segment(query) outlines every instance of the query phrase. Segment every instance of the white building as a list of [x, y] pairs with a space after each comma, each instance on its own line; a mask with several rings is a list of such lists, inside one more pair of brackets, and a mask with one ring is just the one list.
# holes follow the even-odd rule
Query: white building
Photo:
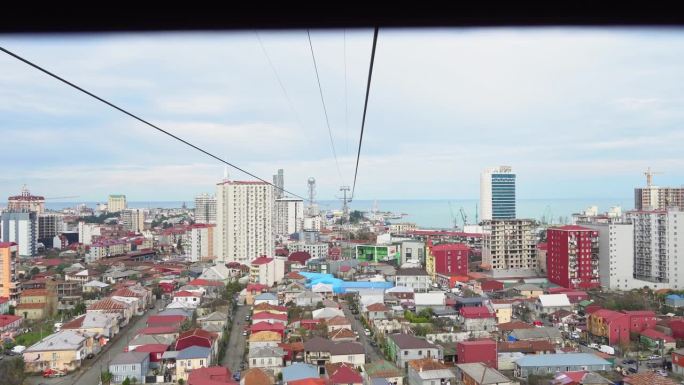
[[666, 210], [640, 211], [631, 211], [626, 213], [626, 218], [633, 223], [634, 231], [634, 279], [642, 282], [641, 288], [646, 285], [655, 289], [663, 288], [680, 289], [684, 288], [684, 270], [680, 276], [677, 268], [684, 265], [684, 233], [681, 229], [677, 231], [678, 220], [684, 222], [684, 211], [675, 208]]
[[312, 243], [298, 242], [287, 246], [293, 252], [308, 252], [312, 259], [323, 259], [327, 258], [329, 249], [329, 244], [321, 242], [317, 243]]
[[632, 223], [615, 218], [605, 217], [605, 220], [598, 220], [602, 217], [595, 217], [589, 222], [578, 222], [582, 226], [593, 230], [599, 232], [599, 266], [600, 286], [612, 290], [630, 290], [634, 288], [641, 288], [644, 286], [643, 282], [633, 279], [634, 265], [634, 227]]
[[281, 258], [273, 258], [262, 256], [252, 261], [250, 267], [250, 282], [255, 283], [259, 283], [271, 287], [275, 283], [280, 282], [284, 276], [284, 271], [285, 259]]
[[114, 213], [119, 212], [127, 208], [126, 195], [109, 195], [108, 200], [107, 208], [110, 213]]
[[101, 226], [96, 224], [86, 223], [81, 220], [78, 224], [79, 242], [85, 245], [90, 245], [94, 236], [100, 236], [101, 234], [100, 232]]
[[18, 254], [21, 256], [34, 256], [37, 252], [37, 212], [4, 212], [0, 217], [0, 233], [2, 242], [13, 242], [17, 244], [18, 248]]
[[216, 224], [217, 202], [216, 197], [206, 193], [204, 193], [195, 197], [195, 223], [202, 224]]
[[191, 231], [191, 244], [190, 259], [192, 262], [196, 262], [204, 260], [212, 260], [215, 258], [214, 247], [215, 225], [211, 224], [197, 224], [192, 226]]
[[242, 181], [226, 181], [217, 184], [217, 222], [216, 251], [218, 259], [224, 262], [236, 261], [245, 264], [262, 255], [274, 255], [273, 216], [274, 197], [272, 186], [264, 182]]
[[147, 210], [141, 209], [126, 209], [121, 211], [121, 216], [124, 226], [127, 230], [139, 233], [143, 231], [146, 217], [147, 213]]
[[516, 174], [513, 174], [511, 166], [500, 166], [498, 167], [485, 169], [481, 174], [480, 187], [480, 221], [496, 219], [512, 219], [516, 218]]
[[486, 268], [491, 270], [493, 277], [519, 277], [536, 276], [538, 267], [536, 239], [534, 232], [535, 225], [533, 220], [527, 219], [511, 219], [509, 220], [491, 220], [483, 222], [485, 232], [483, 239], [482, 261]]
[[297, 233], [302, 229], [304, 217], [304, 204], [302, 199], [286, 197], [275, 199], [274, 211], [275, 209], [275, 234], [282, 236], [289, 236], [290, 234]]

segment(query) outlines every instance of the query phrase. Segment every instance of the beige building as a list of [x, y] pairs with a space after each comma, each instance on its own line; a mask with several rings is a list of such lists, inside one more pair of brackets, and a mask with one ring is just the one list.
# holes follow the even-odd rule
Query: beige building
[[5, 297], [9, 299], [13, 305], [15, 304], [18, 298], [18, 282], [16, 278], [16, 263], [18, 256], [18, 247], [16, 243], [10, 242], [0, 242], [0, 297]]
[[47, 318], [55, 314], [57, 307], [57, 299], [56, 292], [52, 290], [40, 289], [29, 289], [22, 292], [19, 299], [19, 303], [16, 307], [15, 314], [29, 320], [38, 320]]
[[109, 195], [108, 200], [108, 204], [107, 208], [110, 213], [114, 213], [119, 212], [127, 208], [126, 195]]
[[503, 276], [510, 277], [527, 277], [536, 275], [538, 268], [536, 238], [534, 233], [535, 225], [534, 219], [502, 219], [500, 220], [488, 220], [483, 222], [484, 226], [483, 249], [482, 256], [483, 268], [491, 271], [494, 278]]
[[192, 370], [211, 366], [211, 348], [196, 346], [191, 346], [180, 351], [176, 358], [176, 381], [181, 379], [186, 381], [189, 375]]
[[97, 352], [97, 347], [92, 334], [71, 330], [64, 330], [45, 337], [39, 342], [29, 347], [24, 351], [23, 356], [25, 363], [25, 370], [28, 372], [41, 372], [49, 368], [68, 371], [72, 371], [78, 369], [83, 361], [89, 353]]
[[217, 260], [224, 262], [231, 262], [235, 261], [245, 264], [261, 256], [273, 256], [275, 251], [273, 222], [274, 200], [274, 188], [267, 183], [255, 181], [235, 181], [225, 180], [217, 185], [217, 210], [216, 245]]
[[137, 233], [141, 233], [144, 229], [146, 216], [147, 216], [147, 210], [141, 209], [126, 209], [121, 211], [121, 216], [124, 226], [127, 230], [132, 231]]

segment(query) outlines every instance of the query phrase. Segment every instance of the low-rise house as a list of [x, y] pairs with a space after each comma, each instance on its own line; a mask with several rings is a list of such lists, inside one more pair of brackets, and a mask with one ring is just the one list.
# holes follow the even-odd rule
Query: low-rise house
[[456, 346], [457, 360], [458, 364], [463, 364], [480, 362], [496, 369], [498, 365], [497, 348], [497, 344], [494, 340], [488, 339], [482, 339], [480, 340], [464, 341], [458, 342]]
[[513, 322], [501, 323], [497, 325], [497, 329], [501, 337], [505, 340], [512, 331], [518, 329], [531, 329], [535, 327], [531, 324], [520, 321], [511, 321]]
[[105, 298], [92, 304], [87, 309], [87, 313], [94, 312], [118, 314], [119, 327], [123, 327], [127, 325], [134, 313], [135, 309], [134, 305], [124, 302], [115, 300], [111, 298]]
[[425, 358], [431, 358], [442, 361], [443, 357], [441, 346], [433, 344], [422, 338], [407, 334], [391, 334], [386, 340], [389, 356], [392, 357], [396, 365], [403, 368], [407, 367], [409, 361]]
[[345, 362], [340, 363], [331, 363], [325, 365], [325, 369], [329, 385], [363, 385], [363, 378], [360, 373], [356, 370], [354, 366]]
[[188, 290], [182, 290], [174, 293], [173, 296], [172, 303], [177, 303], [183, 305], [183, 307], [192, 308], [197, 308], [201, 302], [203, 297], [201, 293], [186, 291]]
[[322, 367], [326, 364], [330, 362], [330, 351], [331, 347], [334, 343], [330, 340], [319, 337], [314, 337], [304, 342], [304, 362]]
[[587, 328], [589, 333], [596, 337], [603, 338], [609, 345], [616, 345], [620, 343], [629, 343], [630, 337], [629, 316], [624, 313], [605, 309], [601, 309], [591, 313], [587, 318]]
[[193, 370], [211, 366], [212, 362], [212, 352], [210, 348], [198, 346], [191, 346], [179, 351], [176, 357], [176, 381], [181, 380], [187, 381], [189, 375]]
[[355, 342], [339, 342], [331, 344], [329, 354], [330, 352], [330, 363], [339, 363], [343, 362], [350, 363], [356, 366], [362, 366], [365, 362], [365, 350], [362, 344]]
[[220, 330], [225, 330], [227, 326], [228, 322], [228, 315], [224, 313], [218, 312], [214, 312], [207, 315], [197, 319], [199, 326], [203, 329], [207, 330], [208, 327], [213, 326]]
[[512, 302], [508, 300], [498, 300], [492, 299], [490, 302], [492, 310], [495, 312], [497, 324], [506, 323], [511, 322], [513, 310], [512, 306]]
[[570, 302], [566, 294], [547, 294], [545, 295], [539, 295], [536, 301], [530, 303], [533, 311], [537, 316], [539, 318], [544, 317], [540, 314], [545, 314], [547, 315], [562, 310], [573, 311], [573, 306]]
[[342, 329], [352, 329], [351, 323], [352, 322], [345, 317], [341, 316], [336, 316], [326, 321], [327, 328], [329, 333]]
[[376, 333], [384, 335], [398, 333], [402, 331], [402, 323], [397, 319], [383, 319], [379, 320], [374, 320], [372, 324], [373, 328]]
[[390, 362], [385, 360], [381, 360], [365, 364], [364, 367], [363, 374], [367, 384], [373, 384], [373, 380], [378, 379], [384, 379], [390, 385], [403, 385], [403, 372]]
[[303, 293], [308, 292], [304, 284], [299, 282], [293, 282], [286, 285], [286, 286], [279, 290], [278, 294], [281, 296], [282, 303], [287, 304], [291, 302], [295, 303], [298, 306], [312, 306], [310, 305], [300, 305], [296, 303], [296, 298]]
[[133, 351], [138, 352], [143, 352], [149, 354], [149, 368], [158, 368], [160, 367], [163, 354], [169, 349], [170, 345], [164, 344], [148, 344], [146, 345], [141, 345], [136, 347]]
[[458, 382], [467, 385], [512, 385], [512, 381], [497, 370], [477, 361], [476, 363], [469, 363], [456, 365], [457, 378]]
[[279, 347], [257, 347], [249, 350], [247, 362], [250, 368], [259, 368], [268, 370], [277, 375], [281, 370], [284, 364], [283, 359], [285, 353], [283, 349]]
[[68, 322], [63, 324], [61, 328], [63, 330], [67, 330], [71, 329], [91, 333], [97, 336], [101, 336], [108, 339], [119, 333], [118, 318], [116, 314], [109, 313], [89, 312], [80, 316], [79, 316]]
[[255, 296], [254, 300], [254, 304], [257, 305], [262, 303], [266, 303], [272, 305], [278, 305], [278, 299], [276, 295], [272, 293], [268, 292]]
[[263, 312], [259, 312], [261, 313], [254, 314], [252, 318], [252, 323], [256, 323], [263, 322], [274, 324], [274, 323], [278, 323], [283, 325], [287, 325], [288, 318], [287, 314], [275, 313]]
[[148, 345], [171, 345], [175, 342], [176, 338], [163, 335], [152, 335], [140, 334], [135, 337], [129, 341], [127, 347], [124, 349], [127, 351], [135, 351], [138, 347]]
[[346, 317], [343, 311], [339, 309], [333, 308], [323, 308], [312, 311], [312, 317], [314, 320], [318, 320], [322, 319], [327, 320], [337, 316]]
[[285, 367], [281, 370], [282, 376], [283, 385], [287, 385], [295, 381], [314, 378], [319, 378], [320, 376], [319, 368], [315, 365], [304, 363], [299, 363], [299, 362]]
[[522, 284], [514, 287], [512, 289], [517, 295], [522, 296], [526, 298], [536, 298], [544, 294], [544, 290], [540, 287], [535, 285], [529, 284]]
[[374, 303], [366, 306], [366, 313], [365, 315], [367, 320], [372, 322], [377, 319], [388, 319], [388, 313], [390, 310], [385, 304], [381, 303]]
[[575, 315], [573, 312], [566, 310], [559, 310], [555, 312], [548, 315], [548, 319], [555, 327], [560, 328], [567, 331], [568, 327], [574, 320]]
[[42, 289], [29, 289], [21, 292], [19, 298], [19, 302], [15, 308], [15, 314], [23, 317], [29, 320], [39, 320], [47, 318], [55, 314], [57, 310], [57, 299], [56, 292], [52, 290]]
[[414, 293], [425, 292], [429, 291], [431, 287], [431, 279], [429, 274], [424, 269], [418, 268], [402, 268], [398, 269], [394, 278], [394, 282], [395, 286], [401, 286], [413, 289]]
[[223, 290], [226, 286], [223, 282], [217, 280], [213, 280], [201, 279], [198, 278], [190, 281], [186, 284], [199, 287], [203, 289], [205, 294], [205, 297], [210, 298], [219, 298]]
[[498, 343], [498, 353], [511, 353], [534, 354], [553, 354], [556, 350], [554, 344], [548, 341], [502, 341]]
[[136, 315], [142, 315], [148, 310], [148, 306], [152, 303], [152, 296], [151, 291], [148, 290], [139, 285], [133, 285], [135, 286], [124, 287], [116, 290], [111, 293], [110, 297], [115, 300], [126, 301], [127, 299], [131, 299], [135, 302], [136, 310]]
[[587, 371], [568, 371], [557, 373], [551, 383], [551, 385], [613, 385], [613, 382], [596, 373]]
[[133, 380], [137, 383], [144, 384], [149, 370], [149, 354], [144, 352], [123, 352], [118, 354], [109, 362], [109, 371], [112, 375], [112, 383], [119, 384], [123, 383], [126, 379]]
[[338, 329], [328, 333], [328, 337], [331, 341], [336, 342], [340, 342], [347, 341], [349, 342], [357, 340], [357, 336], [355, 332], [350, 329], [343, 328], [345, 329]]
[[107, 289], [110, 285], [106, 283], [97, 280], [93, 280], [83, 284], [82, 288], [84, 293], [98, 293], [103, 291]]
[[262, 331], [250, 335], [248, 340], [250, 349], [257, 347], [276, 346], [282, 342], [282, 337], [279, 333], [271, 331]]
[[138, 330], [136, 335], [159, 335], [163, 337], [167, 337], [172, 339], [175, 341], [178, 337], [180, 333], [180, 327], [176, 326], [153, 326], [151, 327], [146, 327]]
[[462, 326], [462, 330], [467, 331], [494, 331], [497, 324], [495, 314], [488, 306], [482, 306], [480, 307], [463, 307], [459, 309], [459, 321]]
[[[238, 385], [232, 378], [232, 374], [229, 369], [221, 366], [213, 366], [209, 367], [195, 369], [189, 373], [187, 384], [189, 385]], [[272, 385], [270, 384], [253, 384], [256, 385]]]
[[281, 323], [258, 322], [250, 326], [251, 333], [256, 333], [266, 331], [276, 332], [283, 336], [284, 336], [285, 325]]
[[676, 348], [676, 341], [673, 337], [655, 329], [648, 329], [641, 332], [640, 337], [640, 341], [647, 347], [651, 349], [656, 348], [662, 348], [666, 351]]
[[268, 303], [261, 303], [259, 304], [254, 306], [252, 310], [254, 315], [260, 312], [267, 312], [274, 313], [287, 314], [287, 307], [283, 306], [280, 306], [272, 305]]
[[454, 371], [449, 367], [435, 359], [431, 358], [423, 358], [410, 361], [407, 363], [408, 371], [408, 385], [427, 385], [442, 384], [447, 385], [453, 383], [456, 377]]
[[180, 351], [192, 346], [206, 347], [211, 350], [212, 354], [211, 357], [213, 358], [217, 357], [219, 348], [218, 337], [215, 333], [212, 333], [199, 328], [195, 328], [187, 331], [180, 334], [176, 342], [174, 347], [176, 351]]
[[588, 353], [567, 353], [563, 354], [528, 355], [517, 360], [515, 363], [514, 376], [521, 378], [526, 378], [530, 375], [545, 375], [563, 371], [576, 371], [580, 370], [599, 371], [609, 371], [613, 369], [612, 363], [594, 354]]
[[385, 294], [391, 295], [399, 299], [401, 303], [408, 301], [412, 301], [414, 298], [414, 291], [411, 287], [401, 286], [396, 286], [385, 290]]
[[198, 278], [213, 281], [221, 281], [225, 285], [230, 281], [231, 275], [230, 269], [223, 263], [218, 264], [205, 268], [201, 274]]
[[146, 325], [149, 327], [172, 327], [179, 328], [188, 318], [185, 314], [173, 315], [162, 315], [158, 314], [156, 315], [152, 315], [148, 317]]
[[25, 363], [25, 371], [30, 372], [41, 372], [47, 369], [54, 369], [70, 371], [74, 370], [80, 367], [82, 362], [88, 354], [92, 353], [97, 351], [92, 335], [72, 330], [63, 330], [46, 337], [37, 343], [29, 347], [23, 352], [23, 356]]
[[641, 372], [643, 373], [631, 374], [623, 378], [623, 383], [627, 385], [678, 385], [678, 382], [670, 378], [664, 377], [654, 372]]
[[19, 316], [4, 314], [0, 316], [0, 337], [5, 338], [12, 338], [19, 333], [20, 328], [23, 322], [23, 318]]
[[543, 327], [537, 327], [529, 329], [514, 329], [509, 335], [509, 339], [516, 341], [547, 341], [556, 345], [561, 345], [563, 342], [563, 337], [561, 332], [557, 328], [545, 326]]

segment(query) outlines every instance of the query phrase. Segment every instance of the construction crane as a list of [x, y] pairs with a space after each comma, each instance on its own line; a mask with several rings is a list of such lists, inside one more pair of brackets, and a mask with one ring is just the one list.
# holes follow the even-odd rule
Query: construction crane
[[65, 199], [72, 199], [79, 198], [79, 196], [62, 196], [58, 197], [53, 197], [43, 198], [46, 200]]
[[652, 187], [653, 175], [662, 174], [662, 172], [656, 171], [652, 171], [650, 165], [644, 173], [645, 177], [646, 176], [647, 187]]

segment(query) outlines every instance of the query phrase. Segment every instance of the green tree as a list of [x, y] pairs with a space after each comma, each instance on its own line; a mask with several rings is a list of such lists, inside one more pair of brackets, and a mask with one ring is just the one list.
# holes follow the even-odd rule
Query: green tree
[[38, 267], [34, 267], [30, 270], [30, 274], [31, 276], [35, 276], [35, 275], [40, 273], [40, 271]]
[[122, 385], [131, 385], [131, 379], [130, 381], [129, 377], [126, 377], [122, 383]]
[[179, 379], [178, 382], [179, 385], [184, 385], [185, 381], [183, 379]]
[[86, 312], [86, 306], [84, 302], [78, 302], [80, 303], [76, 304], [73, 310], [74, 314], [78, 315], [83, 314]]
[[108, 385], [111, 381], [113, 376], [111, 372], [107, 371], [102, 373], [101, 374], [101, 380], [103, 384], [104, 385]]
[[26, 377], [25, 368], [25, 363], [23, 357], [20, 356], [12, 359], [7, 359], [0, 361], [0, 377], [3, 381], [0, 381], [3, 385], [22, 385]]

